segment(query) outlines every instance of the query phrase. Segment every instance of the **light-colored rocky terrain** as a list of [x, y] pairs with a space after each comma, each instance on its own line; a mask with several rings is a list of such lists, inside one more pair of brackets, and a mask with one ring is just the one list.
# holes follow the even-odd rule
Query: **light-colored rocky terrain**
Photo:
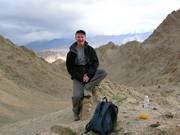
[[36, 54], [40, 57], [41, 57], [47, 61], [47, 62], [52, 63], [59, 59], [63, 60], [64, 62], [66, 59], [67, 50], [58, 50], [56, 51], [47, 51], [37, 52]]
[[121, 84], [125, 84], [133, 86], [146, 85], [151, 85], [162, 84], [173, 83], [175, 84], [180, 82], [180, 37], [179, 39], [180, 31], [180, 10], [171, 13], [167, 17], [158, 27], [149, 38], [148, 38], [142, 43], [135, 41], [129, 42], [123, 45], [119, 46], [115, 45], [112, 43], [108, 44], [97, 49], [98, 54], [101, 61], [102, 67], [105, 67], [109, 74], [110, 79], [116, 82]]
[[[179, 135], [180, 133], [180, 47], [180, 10], [171, 13], [167, 17], [158, 27], [149, 38], [142, 43], [135, 41], [129, 42], [121, 46], [115, 45], [111, 42], [104, 46], [96, 49], [101, 63], [100, 67], [106, 69], [108, 73], [107, 77], [97, 89], [99, 98], [106, 96], [119, 107], [118, 123], [114, 133], [112, 135]], [[8, 40], [1, 37], [0, 40], [0, 111], [0, 134], [5, 135], [78, 135], [84, 131], [84, 127], [88, 121], [89, 117], [87, 119], [76, 122], [73, 121], [71, 102], [72, 83], [66, 71], [65, 64], [60, 60], [50, 64], [41, 58], [37, 57], [35, 53], [23, 47], [17, 47]], [[145, 95], [148, 95], [150, 100], [150, 107], [147, 109], [142, 108]], [[138, 117], [144, 113], [149, 115], [147, 120], [142, 119]], [[150, 125], [157, 123], [161, 124], [157, 127], [151, 127]]]
[[[179, 86], [176, 87], [162, 86], [159, 89], [157, 86], [151, 87], [140, 87], [136, 89], [122, 85], [118, 85], [106, 79], [101, 84], [98, 88], [101, 94], [98, 95], [102, 96], [106, 95], [112, 101], [119, 106], [119, 111], [118, 124], [115, 131], [112, 135], [116, 134], [121, 135], [129, 134], [132, 135], [153, 135], [151, 134], [158, 135], [178, 135], [179, 131], [179, 125], [180, 115], [179, 100], [175, 101], [175, 96], [177, 96], [174, 91], [178, 91]], [[84, 127], [89, 120], [82, 120], [78, 122], [74, 122], [72, 112], [70, 106], [65, 109], [61, 109], [61, 110], [38, 117], [32, 119], [28, 119], [12, 124], [5, 125], [0, 128], [0, 133], [4, 135], [12, 135], [10, 134], [19, 135], [26, 135], [24, 134], [31, 135], [78, 135], [84, 131]], [[151, 107], [147, 110], [142, 107], [143, 103], [144, 94], [148, 94], [150, 98]], [[148, 120], [139, 119], [139, 115], [143, 113], [148, 113], [150, 117]], [[150, 125], [158, 121], [162, 125], [156, 128], [150, 127]], [[149, 93], [151, 90], [151, 96]]]
[[69, 77], [63, 72], [58, 68], [54, 67], [50, 64], [42, 59], [36, 56], [34, 52], [23, 47], [18, 47], [8, 40], [0, 36], [0, 109], [0, 125], [3, 125], [7, 123], [15, 122], [22, 119], [35, 117], [50, 112], [56, 111], [64, 107], [69, 103], [65, 101], [67, 101], [67, 97], [70, 97], [71, 85]]

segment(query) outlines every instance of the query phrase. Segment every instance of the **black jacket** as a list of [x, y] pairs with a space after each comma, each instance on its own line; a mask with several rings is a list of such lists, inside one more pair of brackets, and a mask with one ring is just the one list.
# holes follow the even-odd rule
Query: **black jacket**
[[77, 42], [74, 42], [70, 47], [70, 49], [67, 55], [66, 62], [66, 66], [68, 71], [71, 76], [72, 81], [73, 79], [77, 79], [78, 81], [83, 82], [83, 77], [86, 72], [88, 76], [91, 80], [95, 74], [95, 72], [96, 72], [99, 65], [99, 61], [96, 53], [94, 49], [94, 48], [89, 45], [88, 46], [88, 42], [85, 42], [84, 49], [85, 57], [87, 64], [83, 66], [84, 65], [77, 65], [75, 62], [75, 60], [77, 56], [76, 45], [77, 47]]

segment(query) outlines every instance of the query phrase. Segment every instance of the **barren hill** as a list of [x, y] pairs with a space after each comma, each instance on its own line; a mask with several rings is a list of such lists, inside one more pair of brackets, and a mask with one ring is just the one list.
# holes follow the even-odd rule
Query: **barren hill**
[[164, 46], [168, 47], [169, 46], [172, 50], [173, 48], [177, 51], [180, 51], [180, 47], [178, 43], [179, 43], [180, 39], [179, 37], [180, 31], [180, 9], [176, 11], [174, 11], [165, 18], [164, 20], [150, 36], [150, 37], [145, 40], [143, 44], [145, 44], [147, 48], [148, 47]]
[[[136, 89], [122, 85], [115, 84], [110, 81], [106, 79], [102, 83], [98, 88], [100, 92], [98, 96], [106, 96], [119, 107], [119, 111], [118, 122], [115, 132], [110, 135], [123, 135], [127, 134], [134, 135], [144, 135], [145, 132], [148, 135], [157, 135], [161, 134], [166, 135], [174, 135], [178, 134], [179, 130], [177, 126], [179, 123], [180, 118], [179, 109], [179, 99], [173, 100], [176, 95], [174, 91], [178, 92], [178, 87], [161, 86], [161, 88], [153, 87], [140, 87]], [[88, 120], [83, 120], [76, 122], [73, 121], [73, 116], [72, 111], [70, 106], [65, 109], [58, 110], [58, 111], [46, 114], [32, 119], [28, 119], [4, 126], [0, 128], [0, 133], [4, 135], [22, 135], [26, 134], [31, 135], [80, 135], [84, 130], [85, 125], [87, 124]], [[151, 108], [148, 110], [142, 109], [144, 94], [149, 94], [151, 101]], [[138, 118], [141, 113], [147, 113], [150, 115], [150, 119], [144, 120]], [[161, 126], [157, 128], [150, 127], [150, 125], [158, 121], [160, 121]], [[168, 118], [171, 113], [173, 118]], [[96, 135], [91, 133], [88, 135]], [[151, 91], [151, 94], [148, 92]]]
[[[129, 42], [121, 46], [117, 46], [111, 42], [106, 45], [99, 48], [97, 50], [101, 65], [100, 66], [106, 69], [108, 73], [108, 78], [106, 78], [98, 88], [99, 96], [106, 96], [119, 107], [118, 125], [117, 126], [116, 133], [111, 134], [126, 135], [153, 135], [177, 135], [180, 131], [180, 90], [180, 65], [179, 42], [180, 14], [179, 10], [171, 13], [153, 33], [149, 38], [142, 43], [135, 41]], [[18, 47], [8, 40], [0, 36], [0, 112], [0, 123], [1, 121], [0, 133], [4, 135], [22, 135], [26, 134], [31, 135], [78, 135], [82, 132], [87, 121], [73, 122], [71, 106], [70, 100], [72, 84], [67, 75], [68, 74], [62, 71], [65, 70], [65, 64], [61, 61], [57, 61], [51, 64], [36, 56], [34, 52], [23, 47]], [[144, 95], [148, 95], [150, 99], [150, 107], [147, 109], [142, 108]], [[149, 114], [149, 120], [140, 120], [139, 115], [145, 112]], [[157, 122], [161, 123], [159, 127], [150, 127], [150, 125]]]
[[[14, 82], [19, 85], [25, 87], [33, 89], [37, 91], [39, 91], [53, 95], [58, 95], [65, 94], [68, 89], [70, 88], [68, 83], [69, 78], [60, 70], [56, 69], [50, 64], [44, 60], [36, 56], [36, 54], [32, 51], [22, 46], [18, 47], [8, 40], [3, 38], [4, 37], [0, 37], [0, 56], [1, 54], [0, 61], [0, 69], [4, 72], [6, 77]], [[64, 81], [67, 82], [67, 83], [64, 83]]]
[[41, 57], [47, 61], [47, 62], [52, 63], [59, 59], [63, 60], [64, 61], [65, 61], [67, 52], [67, 50], [62, 50], [64, 49], [60, 50], [57, 49], [56, 51], [48, 51], [36, 52], [36, 54], [40, 57]]
[[69, 79], [67, 75], [62, 72], [59, 68], [54, 67], [50, 64], [42, 59], [36, 56], [34, 52], [24, 47], [19, 47], [15, 45], [10, 41], [0, 36], [0, 126], [6, 124], [29, 118], [36, 117], [40, 115], [59, 110], [60, 109], [65, 108], [67, 104], [71, 104], [67, 100], [71, 95], [71, 84]]
[[179, 39], [180, 31], [180, 10], [173, 12], [169, 15], [167, 17], [158, 27], [149, 38], [148, 38], [142, 43], [135, 41], [129, 42], [121, 46], [117, 46], [112, 44], [108, 44], [97, 49], [98, 54], [100, 59], [103, 61], [102, 66], [106, 68], [109, 73], [109, 77], [114, 81], [121, 84], [125, 84], [134, 86], [145, 85], [152, 85], [170, 83], [180, 83], [180, 37]]

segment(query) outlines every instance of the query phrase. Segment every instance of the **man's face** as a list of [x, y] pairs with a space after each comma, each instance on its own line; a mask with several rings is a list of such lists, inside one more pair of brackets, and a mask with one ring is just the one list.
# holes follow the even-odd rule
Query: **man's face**
[[75, 38], [78, 44], [83, 45], [84, 45], [84, 44], [86, 40], [86, 36], [85, 35], [81, 33], [77, 33], [75, 36]]

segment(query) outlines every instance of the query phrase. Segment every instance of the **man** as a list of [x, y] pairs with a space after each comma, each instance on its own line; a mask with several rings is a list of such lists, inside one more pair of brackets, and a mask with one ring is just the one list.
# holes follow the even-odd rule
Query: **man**
[[98, 69], [99, 63], [99, 59], [98, 61], [97, 55], [93, 47], [90, 46], [86, 40], [86, 35], [85, 31], [81, 30], [77, 30], [79, 31], [76, 31], [75, 36], [76, 42], [73, 43], [70, 47], [70, 49], [67, 55], [66, 62], [66, 66], [69, 73], [73, 82], [73, 92], [72, 101], [74, 116], [74, 121], [76, 121], [80, 120], [79, 114], [80, 114], [81, 109], [82, 105], [82, 101], [85, 96], [86, 95], [84, 95], [86, 91], [91, 90], [96, 86], [106, 77], [107, 73], [103, 70]]

